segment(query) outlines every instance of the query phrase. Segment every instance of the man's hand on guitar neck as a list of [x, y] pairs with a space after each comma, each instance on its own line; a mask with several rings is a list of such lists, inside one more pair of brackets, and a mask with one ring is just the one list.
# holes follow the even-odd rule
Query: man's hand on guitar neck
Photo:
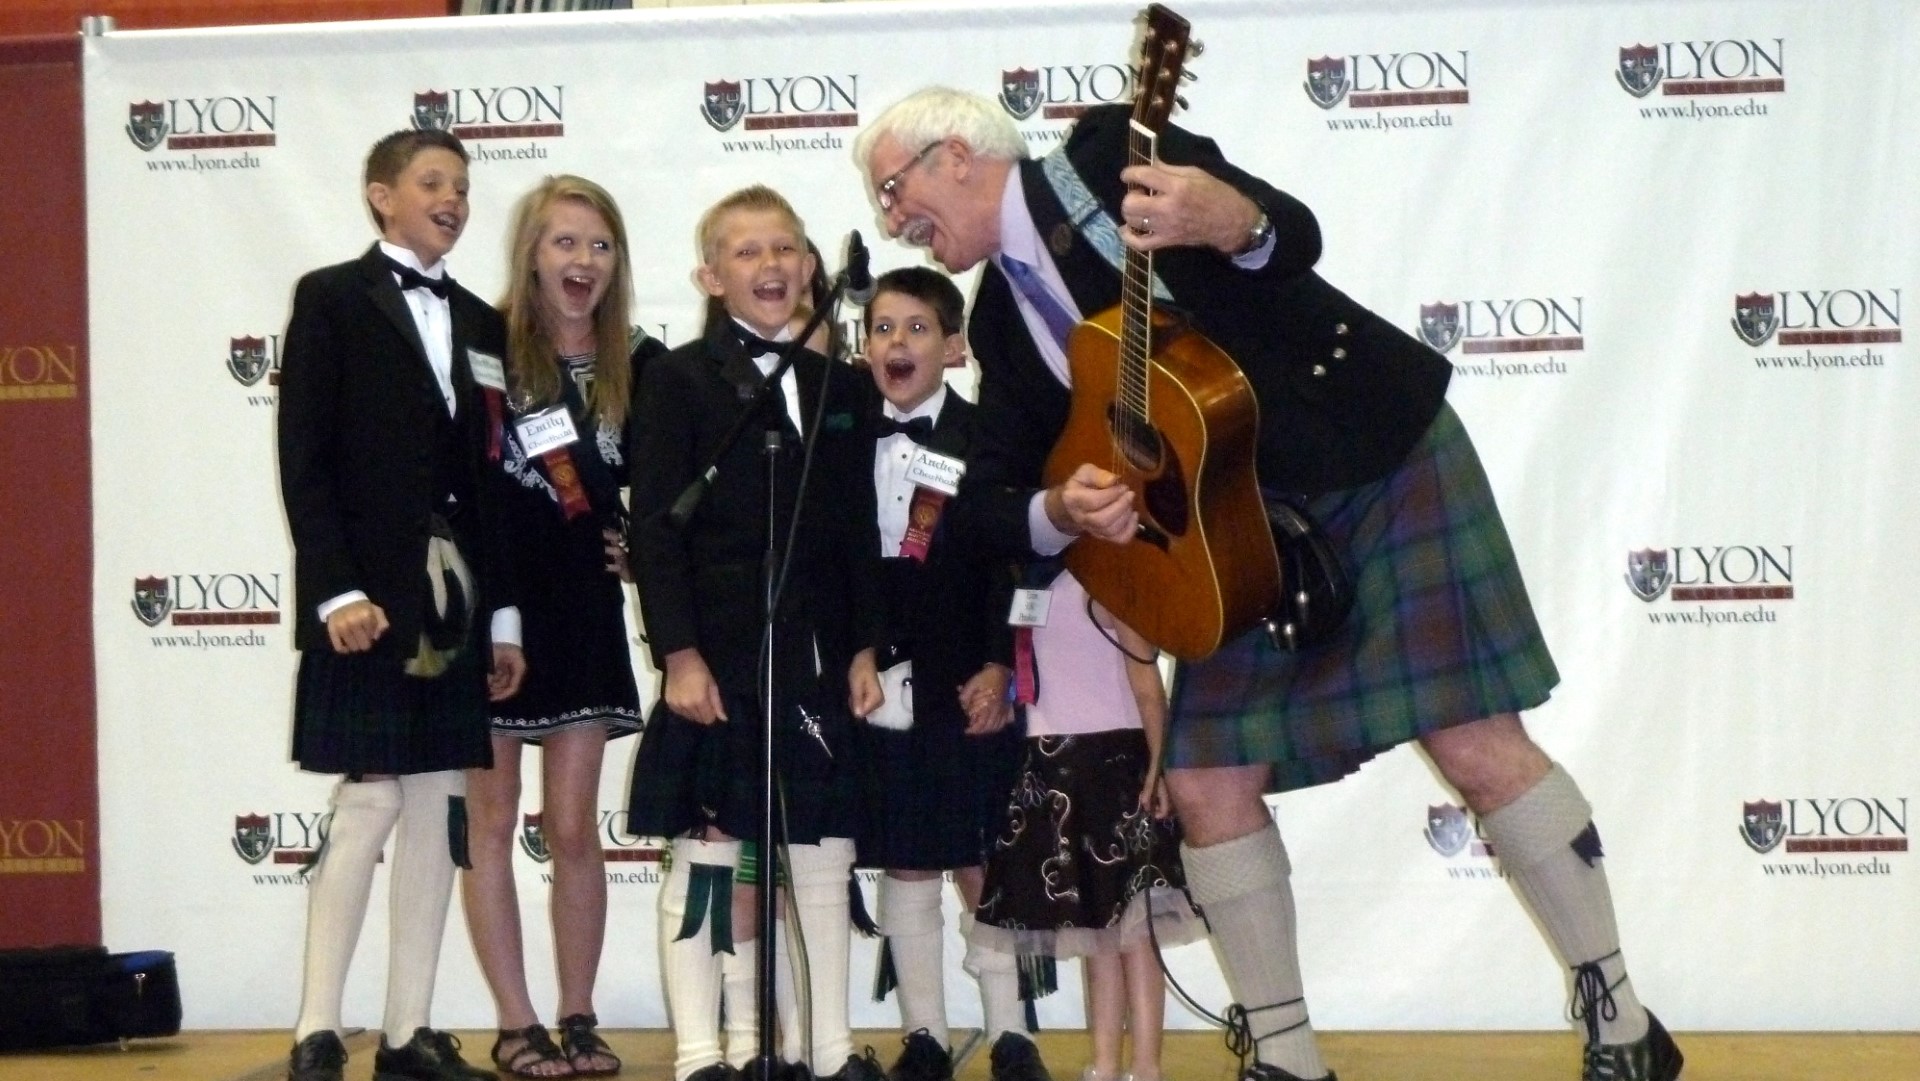
[[1125, 243], [1134, 250], [1147, 251], [1171, 247], [1208, 247], [1230, 256], [1241, 253], [1262, 215], [1261, 208], [1235, 188], [1198, 167], [1154, 163], [1126, 167], [1120, 176], [1130, 187], [1121, 204], [1122, 217], [1128, 226], [1121, 234]]
[[1045, 511], [1050, 522], [1062, 532], [1074, 535], [1087, 535], [1115, 543], [1126, 543], [1135, 536], [1140, 520], [1134, 505], [1134, 492], [1114, 474], [1090, 464], [1083, 464], [1065, 481], [1045, 492]]

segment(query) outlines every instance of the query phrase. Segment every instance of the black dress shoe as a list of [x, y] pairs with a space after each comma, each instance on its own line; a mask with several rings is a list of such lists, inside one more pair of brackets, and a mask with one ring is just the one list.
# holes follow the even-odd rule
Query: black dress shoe
[[887, 1081], [953, 1081], [954, 1075], [951, 1055], [924, 1027], [903, 1037], [903, 1050], [893, 1065], [887, 1072]]
[[[1256, 1061], [1248, 1065], [1240, 1075], [1241, 1081], [1308, 1081], [1280, 1067], [1270, 1064]], [[1335, 1075], [1331, 1071], [1319, 1079], [1312, 1079], [1312, 1081], [1338, 1081]]]
[[1648, 1032], [1639, 1040], [1629, 1044], [1608, 1044], [1590, 1043], [1584, 1048], [1582, 1081], [1675, 1081], [1680, 1075], [1684, 1057], [1672, 1037], [1654, 1015], [1648, 1011]]
[[1021, 1034], [1009, 1031], [999, 1037], [990, 1050], [990, 1081], [1052, 1081], [1051, 1075], [1045, 1066], [1036, 1045], [1031, 1039]]
[[695, 1071], [687, 1077], [687, 1081], [741, 1081], [743, 1075], [727, 1063], [723, 1061], [710, 1064]]
[[498, 1081], [496, 1072], [467, 1065], [459, 1053], [460, 1041], [450, 1033], [423, 1027], [417, 1028], [407, 1044], [397, 1049], [390, 1046], [383, 1035], [375, 1057], [374, 1081]]
[[322, 1030], [311, 1034], [294, 1045], [291, 1051], [288, 1081], [342, 1081], [347, 1055], [345, 1048], [337, 1033], [332, 1030]]
[[870, 1046], [863, 1054], [851, 1055], [839, 1071], [819, 1081], [886, 1081], [886, 1076]]

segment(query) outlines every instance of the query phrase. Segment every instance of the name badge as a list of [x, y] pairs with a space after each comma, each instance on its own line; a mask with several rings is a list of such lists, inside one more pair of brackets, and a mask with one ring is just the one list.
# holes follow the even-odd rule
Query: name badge
[[1008, 622], [1012, 627], [1046, 627], [1051, 597], [1049, 589], [1015, 589]]
[[528, 458], [534, 458], [577, 442], [579, 438], [568, 410], [563, 406], [554, 406], [520, 418], [515, 423], [516, 435]]
[[962, 460], [935, 452], [924, 447], [915, 447], [904, 478], [915, 485], [943, 493], [948, 496], [955, 495], [966, 467]]
[[480, 385], [504, 392], [507, 388], [503, 362], [499, 357], [485, 352], [469, 348], [467, 354], [470, 369], [476, 382]]

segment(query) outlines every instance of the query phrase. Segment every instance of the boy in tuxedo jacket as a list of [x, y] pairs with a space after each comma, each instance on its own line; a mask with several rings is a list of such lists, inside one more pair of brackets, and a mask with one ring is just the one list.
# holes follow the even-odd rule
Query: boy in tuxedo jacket
[[[851, 674], [851, 709], [868, 722], [860, 730], [867, 800], [860, 838], [861, 863], [886, 871], [879, 884], [879, 921], [898, 994], [904, 1048], [889, 1072], [890, 1081], [952, 1081], [943, 973], [943, 876], [951, 870], [963, 900], [963, 933], [980, 903], [985, 847], [1003, 818], [1021, 758], [1021, 739], [1008, 694], [1013, 658], [1008, 619], [1014, 581], [1009, 564], [971, 545], [945, 520], [950, 498], [977, 444], [973, 405], [944, 384], [944, 369], [965, 363], [962, 295], [946, 276], [922, 266], [882, 274], [865, 314], [869, 371], [880, 398], [870, 411], [870, 527], [862, 550], [871, 564], [859, 596], [861, 638]], [[1011, 1056], [1039, 1064], [1025, 1028], [1014, 955], [970, 945], [963, 965], [981, 988], [985, 1030], [997, 1064]]]
[[297, 285], [283, 359], [278, 432], [281, 491], [295, 552], [296, 647], [301, 651], [295, 695], [293, 757], [304, 770], [342, 775], [331, 799], [331, 823], [311, 884], [301, 1008], [289, 1070], [290, 1081], [340, 1081], [346, 1056], [340, 1037], [342, 993], [387, 835], [397, 835], [389, 870], [392, 911], [386, 1008], [374, 1074], [381, 1081], [465, 1081], [494, 1075], [465, 1065], [454, 1038], [429, 1024], [429, 1008], [456, 863], [464, 861], [463, 770], [490, 764], [487, 699], [511, 696], [525, 672], [489, 489], [499, 471], [489, 464], [488, 399], [502, 388], [503, 325], [491, 306], [446, 277], [444, 261], [469, 219], [467, 156], [458, 139], [444, 132], [408, 130], [379, 139], [365, 161], [365, 197], [381, 238], [358, 259], [310, 272]]
[[[652, 660], [665, 679], [637, 753], [628, 811], [631, 833], [669, 838], [671, 865], [659, 899], [663, 980], [677, 1042], [676, 1081], [722, 1081], [756, 1054], [757, 919], [750, 879], [774, 865], [739, 839], [757, 836], [761, 815], [761, 663], [770, 665], [781, 789], [779, 881], [790, 893], [804, 943], [811, 1024], [802, 1024], [787, 965], [780, 980], [784, 1059], [838, 1081], [877, 1081], [878, 1069], [853, 1053], [847, 1008], [850, 874], [857, 798], [846, 688], [852, 637], [846, 500], [859, 469], [857, 373], [804, 347], [772, 393], [750, 407], [751, 392], [777, 365], [814, 268], [801, 219], [777, 191], [756, 185], [728, 195], [707, 211], [698, 228], [698, 283], [709, 298], [705, 335], [651, 362], [639, 379], [634, 414], [631, 552]], [[668, 511], [717, 456], [718, 471], [692, 514], [676, 525]], [[770, 505], [778, 598], [769, 651], [763, 659]], [[740, 439], [723, 453], [721, 440], [747, 407], [756, 411]], [[722, 1054], [717, 1012], [724, 996], [728, 1043]]]

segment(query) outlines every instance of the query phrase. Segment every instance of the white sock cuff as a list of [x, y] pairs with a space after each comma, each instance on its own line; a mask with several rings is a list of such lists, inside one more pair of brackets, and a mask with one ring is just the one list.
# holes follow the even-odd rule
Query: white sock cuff
[[921, 880], [903, 880], [881, 875], [877, 892], [878, 924], [883, 934], [893, 936], [938, 933], [943, 927], [942, 908], [944, 881], [940, 878]]
[[1290, 860], [1277, 825], [1270, 824], [1247, 835], [1217, 844], [1201, 847], [1181, 844], [1181, 855], [1189, 888], [1194, 900], [1202, 907], [1285, 884], [1291, 873]]
[[671, 842], [672, 857], [676, 866], [686, 863], [713, 866], [727, 866], [737, 870], [740, 862], [741, 842], [737, 840], [721, 841], [709, 841], [684, 837], [675, 839]]
[[787, 856], [789, 879], [797, 899], [811, 889], [832, 888], [844, 891], [854, 859], [854, 846], [849, 838], [823, 838], [819, 845], [790, 845], [784, 850]]
[[1526, 868], [1564, 852], [1569, 844], [1592, 823], [1592, 808], [1571, 776], [1555, 763], [1542, 778], [1514, 801], [1482, 818], [1481, 822], [1499, 860], [1509, 870]]
[[962, 962], [963, 970], [977, 979], [982, 979], [994, 974], [1018, 973], [1018, 959], [1016, 955], [991, 948], [978, 942], [972, 934], [976, 919], [970, 914], [961, 916], [961, 931], [968, 944]]
[[334, 788], [331, 802], [336, 811], [342, 808], [353, 808], [357, 810], [369, 810], [397, 814], [402, 804], [402, 794], [399, 784], [393, 780], [361, 781], [355, 782], [342, 779]]
[[463, 770], [447, 770], [425, 773], [400, 775], [397, 779], [402, 798], [409, 803], [422, 798], [457, 796], [464, 796], [466, 792], [466, 776]]

